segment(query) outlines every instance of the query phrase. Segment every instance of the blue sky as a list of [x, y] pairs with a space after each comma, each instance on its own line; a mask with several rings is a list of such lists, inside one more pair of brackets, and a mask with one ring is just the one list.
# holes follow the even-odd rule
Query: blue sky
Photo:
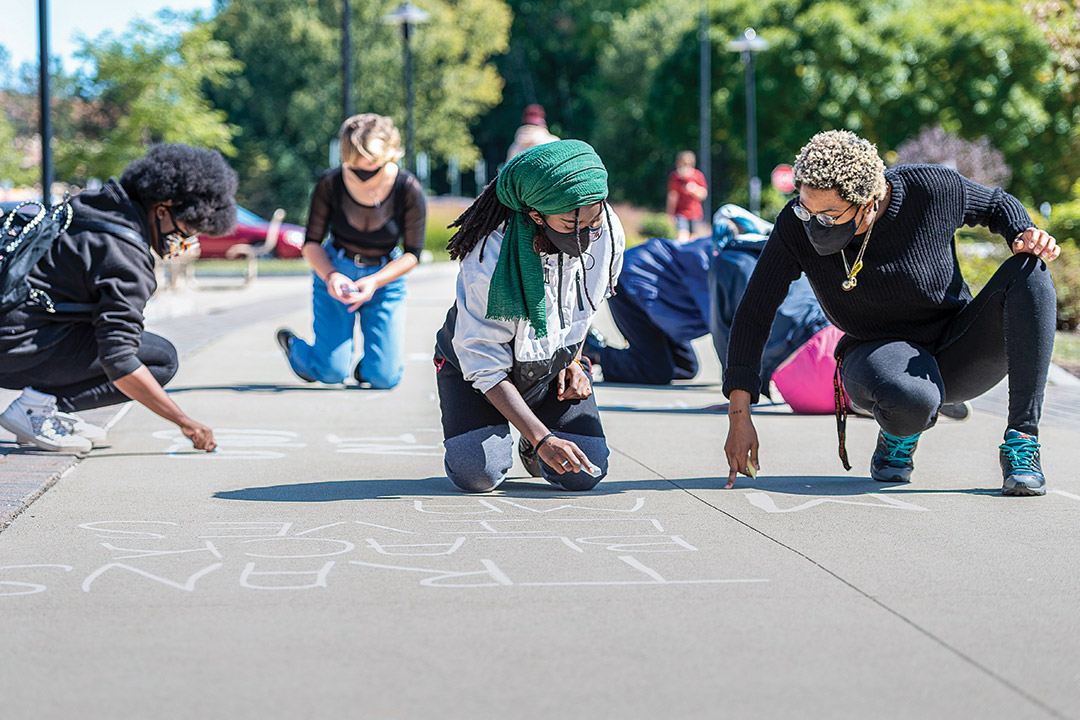
[[[214, 0], [49, 0], [50, 53], [63, 59], [65, 69], [70, 70], [76, 67], [72, 58], [78, 35], [93, 38], [105, 31], [122, 32], [131, 21], [138, 17], [150, 19], [163, 8], [182, 12], [201, 10], [209, 14]], [[0, 0], [0, 15], [4, 32], [0, 33], [0, 43], [10, 54], [12, 67], [17, 68], [24, 62], [37, 63], [37, 35], [38, 0]]]

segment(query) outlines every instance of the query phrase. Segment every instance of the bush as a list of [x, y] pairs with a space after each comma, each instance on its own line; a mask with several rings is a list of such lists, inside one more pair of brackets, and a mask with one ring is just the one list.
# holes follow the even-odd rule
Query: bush
[[639, 233], [646, 238], [675, 238], [677, 234], [676, 228], [667, 215], [660, 213], [651, 213], [643, 216], [639, 223]]
[[[958, 233], [957, 253], [963, 275], [974, 295], [979, 292], [1010, 253], [1001, 238], [981, 228], [965, 228]], [[1080, 246], [1076, 243], [1067, 241], [1062, 243], [1060, 258], [1048, 264], [1054, 279], [1057, 298], [1056, 322], [1058, 330], [1076, 330], [1080, 325]]]
[[1076, 330], [1080, 325], [1080, 243], [1072, 242], [1067, 242], [1062, 245], [1062, 251], [1060, 257], [1049, 265], [1054, 278], [1057, 297], [1057, 325], [1059, 330]]
[[1052, 205], [1051, 217], [1047, 220], [1040, 215], [1033, 215], [1035, 222], [1056, 238], [1060, 244], [1071, 243], [1076, 247], [1080, 247], [1080, 197], [1069, 202]]

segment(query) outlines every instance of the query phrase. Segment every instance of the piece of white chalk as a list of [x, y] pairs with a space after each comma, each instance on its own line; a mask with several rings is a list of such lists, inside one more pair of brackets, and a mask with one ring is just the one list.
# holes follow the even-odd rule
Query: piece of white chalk
[[588, 474], [594, 477], [601, 477], [602, 471], [599, 467], [591, 465], [590, 463], [587, 470]]

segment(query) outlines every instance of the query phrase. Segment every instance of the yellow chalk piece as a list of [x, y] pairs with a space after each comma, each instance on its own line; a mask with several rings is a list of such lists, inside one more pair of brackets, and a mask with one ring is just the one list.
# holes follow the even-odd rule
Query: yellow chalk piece
[[748, 461], [747, 466], [748, 472], [751, 477], [756, 479], [757, 474], [757, 470], [752, 461]]

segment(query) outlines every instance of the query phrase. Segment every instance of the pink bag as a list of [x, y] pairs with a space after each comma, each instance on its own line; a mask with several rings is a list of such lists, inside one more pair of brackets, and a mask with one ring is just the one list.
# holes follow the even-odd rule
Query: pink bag
[[[833, 379], [836, 369], [834, 352], [838, 342], [844, 333], [833, 325], [828, 325], [813, 336], [772, 374], [772, 381], [795, 414], [834, 414], [834, 396]], [[849, 408], [851, 401], [845, 395]]]

